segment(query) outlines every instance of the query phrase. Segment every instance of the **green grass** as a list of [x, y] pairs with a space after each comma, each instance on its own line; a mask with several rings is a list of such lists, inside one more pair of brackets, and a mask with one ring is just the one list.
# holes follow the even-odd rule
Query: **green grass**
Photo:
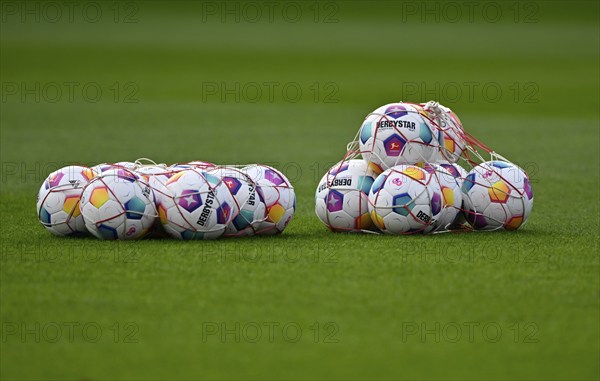
[[[599, 93], [598, 4], [594, 2], [564, 3], [540, 2], [535, 23], [514, 23], [510, 17], [497, 22], [421, 22], [418, 17], [401, 22], [402, 3], [340, 3], [336, 23], [313, 23], [309, 16], [294, 25], [278, 19], [273, 23], [202, 22], [201, 6], [186, 1], [175, 7], [153, 2], [138, 3], [137, 24], [112, 23], [109, 3], [103, 3], [105, 15], [99, 23], [24, 22], [14, 15], [2, 23], [0, 73], [3, 86], [0, 118], [2, 170], [0, 212], [2, 247], [0, 301], [2, 325], [0, 376], [9, 379], [599, 379], [599, 365]], [[434, 97], [456, 110], [470, 132], [531, 173], [535, 195], [534, 212], [520, 231], [407, 237], [335, 234], [328, 232], [313, 214], [313, 192], [327, 165], [340, 159], [365, 115], [379, 105], [393, 100], [424, 101]], [[63, 239], [50, 236], [35, 219], [35, 194], [49, 171], [64, 164], [132, 160], [142, 156], [168, 163], [198, 159], [227, 164], [256, 162], [271, 163], [288, 174], [298, 194], [298, 212], [283, 236], [198, 243], [152, 240], [133, 242], [103, 242], [92, 239]], [[213, 96], [203, 102], [202, 83], [226, 81], [227, 85], [270, 82], [298, 83], [304, 92], [299, 102], [288, 102], [277, 92], [272, 102], [264, 95], [257, 103]], [[76, 93], [72, 103], [65, 94], [57, 103], [7, 93], [7, 83], [35, 85], [57, 82], [98, 83], [104, 94], [96, 104]], [[468, 82], [495, 83], [504, 91], [497, 103], [485, 98], [480, 91], [458, 97], [434, 89]], [[121, 98], [129, 81], [137, 84], [136, 103], [114, 102], [111, 86], [118, 81]], [[209, 328], [237, 325], [246, 332], [237, 343], [234, 336], [206, 335]], [[324, 102], [328, 82], [338, 87], [332, 103]], [[262, 327], [262, 337], [252, 344], [254, 323]], [[321, 91], [315, 103], [310, 85], [316, 83]], [[303, 330], [298, 342], [291, 342], [297, 326]], [[537, 90], [529, 99], [527, 86], [531, 81]], [[55, 323], [63, 335], [53, 343]], [[32, 333], [21, 335], [27, 329], [41, 332], [39, 341]], [[266, 324], [276, 324], [272, 340]], [[286, 340], [281, 329], [287, 324], [291, 326]], [[94, 326], [103, 330], [96, 343]], [[454, 341], [457, 324], [463, 335]], [[69, 338], [68, 323], [77, 325]], [[468, 324], [475, 326], [470, 338]]]

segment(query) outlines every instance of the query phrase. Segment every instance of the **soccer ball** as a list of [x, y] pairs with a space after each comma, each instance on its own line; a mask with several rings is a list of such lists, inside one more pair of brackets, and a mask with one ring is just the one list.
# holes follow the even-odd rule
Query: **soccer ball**
[[37, 210], [40, 223], [51, 233], [59, 236], [75, 234], [83, 234], [87, 233], [83, 217], [81, 215], [79, 205], [83, 189], [96, 174], [90, 168], [79, 166], [68, 166], [51, 173], [42, 185], [38, 193], [37, 200]]
[[442, 210], [436, 221], [434, 231], [444, 231], [454, 224], [462, 208], [462, 194], [461, 189], [462, 181], [458, 167], [463, 171], [465, 170], [456, 165], [447, 163], [443, 165], [430, 163], [424, 166], [425, 170], [432, 175], [439, 185], [442, 197]]
[[250, 236], [255, 234], [256, 225], [265, 220], [266, 214], [266, 205], [257, 191], [254, 181], [247, 175], [240, 170], [232, 167], [216, 167], [208, 171], [221, 178], [231, 193], [238, 207], [239, 212], [226, 227], [224, 236]]
[[437, 142], [437, 129], [431, 127], [428, 119], [423, 117], [424, 111], [420, 106], [406, 103], [392, 103], [380, 107], [367, 116], [360, 129], [359, 136], [359, 148], [364, 159], [379, 172], [399, 164], [415, 164], [428, 161], [435, 154]]
[[440, 217], [442, 209], [442, 197], [440, 187], [434, 176], [419, 167], [410, 165], [399, 165], [391, 168], [383, 172], [373, 183], [369, 196], [369, 208], [372, 220], [379, 229], [386, 233], [395, 234], [428, 233], [436, 227], [436, 221]]
[[263, 235], [270, 235], [282, 233], [293, 217], [295, 210], [296, 199], [294, 189], [288, 179], [279, 171], [269, 166], [257, 164], [253, 164], [245, 167], [241, 170], [256, 184], [256, 190], [259, 196], [266, 206], [266, 214], [264, 220], [255, 222], [254, 226], [256, 234]]
[[158, 193], [158, 214], [165, 230], [172, 236], [178, 239], [188, 240], [195, 239], [215, 239], [221, 236], [232, 219], [239, 211], [236, 203], [228, 188], [221, 178], [209, 173], [194, 169], [187, 169], [175, 173], [167, 180], [165, 194]]
[[106, 170], [87, 184], [82, 194], [80, 208], [87, 229], [95, 236], [101, 239], [137, 239], [143, 237], [148, 232], [156, 217], [156, 209], [154, 203], [154, 194], [151, 188], [145, 183], [141, 177], [132, 171], [122, 168], [116, 168]]
[[514, 164], [502, 161], [488, 161], [480, 164], [472, 169], [467, 175], [462, 186], [465, 214], [467, 221], [477, 230], [494, 230], [498, 229], [515, 230], [525, 223], [532, 209], [533, 203], [533, 193], [528, 176], [523, 170]]
[[368, 203], [368, 194], [377, 175], [364, 160], [350, 160], [337, 163], [325, 174], [318, 185], [316, 192], [316, 202], [315, 211], [320, 220], [333, 231], [351, 231], [356, 232], [364, 230], [373, 230], [374, 227], [369, 214]]

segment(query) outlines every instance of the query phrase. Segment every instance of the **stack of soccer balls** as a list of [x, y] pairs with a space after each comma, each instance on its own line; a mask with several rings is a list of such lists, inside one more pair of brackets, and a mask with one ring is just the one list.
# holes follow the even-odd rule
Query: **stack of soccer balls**
[[[323, 223], [333, 231], [366, 232], [382, 232], [392, 234], [405, 234], [445, 232], [457, 229], [464, 230], [515, 230], [524, 224], [533, 208], [533, 194], [527, 173], [488, 148], [466, 132], [458, 116], [448, 108], [432, 101], [422, 104], [401, 102], [380, 106], [366, 117], [354, 141], [350, 143], [344, 159], [329, 169], [318, 185], [316, 192], [316, 214]], [[491, 155], [486, 161], [480, 153], [481, 149]]]
[[243, 166], [218, 166], [212, 163], [197, 161], [169, 166], [162, 164], [145, 164], [137, 161], [111, 164], [100, 164], [90, 168], [81, 166], [68, 166], [51, 173], [44, 182], [38, 194], [37, 207], [39, 220], [46, 229], [56, 235], [74, 235], [90, 233], [100, 239], [138, 239], [148, 235], [164, 237], [170, 236], [182, 240], [259, 235], [271, 235], [283, 232], [293, 216], [295, 209], [295, 196], [294, 189], [287, 178], [275, 168], [258, 164]]

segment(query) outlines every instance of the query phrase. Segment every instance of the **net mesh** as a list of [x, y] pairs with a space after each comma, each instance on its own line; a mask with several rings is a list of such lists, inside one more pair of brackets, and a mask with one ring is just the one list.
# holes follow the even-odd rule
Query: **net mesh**
[[[317, 188], [317, 214], [323, 223], [332, 230], [369, 233], [378, 233], [384, 224], [380, 213], [373, 213], [373, 209], [392, 210], [402, 215], [410, 216], [421, 225], [404, 229], [403, 234], [460, 232], [474, 230], [489, 230], [517, 228], [522, 221], [517, 220], [511, 224], [510, 218], [513, 213], [508, 209], [510, 204], [516, 210], [526, 210], [524, 188], [513, 185], [525, 174], [517, 171], [514, 178], [507, 178], [506, 171], [483, 163], [490, 162], [503, 162], [518, 168], [507, 159], [465, 130], [459, 117], [450, 109], [434, 101], [424, 103], [403, 102], [384, 106], [367, 115], [353, 140], [346, 145], [346, 151], [341, 160], [328, 171]], [[359, 189], [347, 190], [343, 196], [349, 199], [360, 199], [358, 212], [362, 217], [365, 208], [372, 212], [368, 216], [373, 224], [365, 228], [359, 224], [344, 227], [335, 223], [345, 216], [338, 217], [340, 211], [330, 207], [330, 192], [340, 192], [339, 178], [344, 176], [340, 170], [343, 166], [356, 160], [366, 163], [365, 168], [357, 176], [369, 176], [369, 171], [383, 172], [400, 182], [398, 165], [414, 165], [428, 173], [423, 179], [414, 176], [411, 180], [423, 186], [414, 194], [406, 204], [401, 197], [395, 197], [393, 202], [386, 204], [378, 201], [379, 191], [368, 198]], [[462, 189], [476, 185], [486, 188], [492, 200], [502, 200], [493, 206], [493, 213], [484, 213], [474, 200], [468, 210], [461, 201], [454, 203], [451, 196], [455, 193], [445, 191], [443, 185], [450, 186], [456, 182], [455, 191], [461, 192], [461, 197], [469, 197]], [[432, 182], [439, 185], [443, 203], [442, 217], [434, 221], [414, 216], [415, 199], [427, 200], [433, 213], [437, 201]], [[467, 174], [482, 171], [483, 178], [498, 178], [509, 188], [496, 187], [491, 183], [472, 180]], [[324, 199], [325, 205], [320, 207], [319, 194], [326, 194]], [[478, 223], [484, 217], [488, 222], [485, 228]], [[376, 177], [374, 189], [378, 189], [376, 183], [385, 181]], [[349, 206], [352, 201], [346, 201]]]

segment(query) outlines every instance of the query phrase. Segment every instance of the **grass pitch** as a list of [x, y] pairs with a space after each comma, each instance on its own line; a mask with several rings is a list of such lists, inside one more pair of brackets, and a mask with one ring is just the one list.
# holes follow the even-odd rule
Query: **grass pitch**
[[[471, 23], [465, 12], [457, 23], [448, 12], [438, 20], [422, 11], [422, 2], [321, 4], [297, 3], [303, 13], [297, 22], [275, 11], [272, 20], [239, 10], [222, 18], [220, 3], [180, 3], [178, 7], [148, 1], [111, 8], [110, 3], [97, 3], [104, 15], [95, 23], [75, 12], [71, 23], [66, 10], [59, 22], [50, 22], [51, 14], [25, 15], [3, 7], [1, 42], [1, 231], [2, 247], [0, 300], [2, 328], [0, 371], [3, 379], [595, 379], [599, 378], [599, 97], [598, 4], [594, 2], [498, 3], [504, 15], [494, 22], [477, 7]], [[315, 185], [330, 164], [340, 159], [365, 115], [379, 105], [396, 100], [425, 101], [433, 98], [455, 109], [470, 132], [531, 173], [535, 199], [533, 214], [520, 231], [407, 237], [336, 234], [328, 232], [313, 214]], [[43, 179], [52, 170], [71, 163], [92, 164], [136, 159], [140, 156], [169, 163], [199, 159], [225, 164], [260, 162], [281, 168], [296, 186], [298, 213], [282, 237], [208, 242], [144, 241], [104, 242], [92, 239], [63, 239], [50, 236], [35, 219], [35, 195]]]

